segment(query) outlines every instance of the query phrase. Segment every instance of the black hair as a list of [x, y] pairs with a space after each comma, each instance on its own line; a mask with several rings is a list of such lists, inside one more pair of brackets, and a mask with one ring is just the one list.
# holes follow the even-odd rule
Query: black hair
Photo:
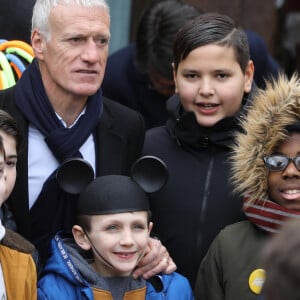
[[172, 72], [173, 53], [172, 52], [173, 44], [177, 31], [188, 21], [193, 19], [202, 12], [196, 7], [177, 0], [169, 0], [165, 1], [160, 1], [148, 7], [141, 17], [137, 31], [136, 42], [136, 63], [139, 71], [145, 74], [151, 71], [154, 71], [163, 77], [171, 80], [173, 79]]
[[243, 29], [237, 24], [229, 16], [216, 13], [204, 13], [194, 19], [183, 26], [179, 31], [176, 36], [173, 49], [175, 70], [177, 70], [180, 61], [185, 59], [191, 51], [199, 47], [212, 44], [227, 47], [232, 47], [235, 53], [236, 59], [240, 66], [244, 74], [250, 58], [247, 36]]
[[4, 157], [5, 160], [5, 151], [2, 137], [0, 135], [0, 155], [1, 153]]
[[18, 153], [19, 153], [21, 147], [22, 141], [21, 135], [16, 122], [12, 116], [8, 113], [5, 111], [0, 109], [0, 131], [2, 131], [8, 135], [11, 136], [15, 139], [16, 143], [17, 154]]

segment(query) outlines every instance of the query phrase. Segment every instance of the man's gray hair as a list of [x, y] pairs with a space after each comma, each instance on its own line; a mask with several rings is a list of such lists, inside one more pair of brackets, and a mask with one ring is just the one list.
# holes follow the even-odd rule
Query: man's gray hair
[[48, 41], [50, 38], [50, 30], [48, 21], [51, 10], [56, 6], [60, 4], [64, 5], [73, 4], [77, 4], [87, 8], [96, 7], [102, 7], [106, 9], [109, 14], [109, 7], [106, 0], [36, 0], [35, 4], [33, 8], [32, 23], [32, 31], [37, 28], [46, 38]]

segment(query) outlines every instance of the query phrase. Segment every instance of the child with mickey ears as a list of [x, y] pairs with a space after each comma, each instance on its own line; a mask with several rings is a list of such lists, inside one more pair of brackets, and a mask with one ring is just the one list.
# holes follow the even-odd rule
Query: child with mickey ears
[[265, 91], [261, 91], [254, 97], [253, 104], [249, 109], [247, 116], [242, 122], [243, 131], [237, 135], [232, 158], [232, 177], [236, 190], [245, 196], [243, 209], [248, 219], [228, 226], [220, 232], [211, 245], [209, 250], [200, 267], [196, 283], [195, 294], [195, 299], [216, 300], [228, 299], [233, 300], [254, 300], [261, 291], [266, 276], [261, 256], [262, 250], [271, 237], [281, 230], [281, 226], [289, 219], [300, 219], [300, 80], [295, 74], [289, 79], [282, 74], [277, 81], [268, 82]]
[[193, 299], [193, 294], [188, 280], [177, 273], [166, 275], [157, 276], [147, 281], [141, 278], [135, 280], [131, 275], [140, 260], [146, 252], [149, 236], [153, 225], [150, 221], [150, 213], [147, 192], [154, 192], [163, 186], [167, 177], [167, 171], [162, 161], [153, 157], [142, 157], [132, 167], [131, 177], [119, 175], [110, 175], [99, 177], [87, 184], [83, 181], [94, 175], [92, 168], [81, 159], [70, 160], [63, 164], [57, 174], [57, 179], [62, 188], [71, 193], [75, 193], [83, 187], [79, 197], [77, 208], [77, 221], [72, 230], [73, 236], [65, 236], [59, 232], [52, 241], [51, 248], [52, 253], [46, 264], [38, 284], [38, 299], [122, 299], [127, 300], [156, 299], [189, 300]]

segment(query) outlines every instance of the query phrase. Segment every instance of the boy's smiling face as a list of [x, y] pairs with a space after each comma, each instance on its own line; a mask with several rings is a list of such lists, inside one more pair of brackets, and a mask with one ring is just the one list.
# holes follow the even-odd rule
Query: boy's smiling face
[[[87, 232], [88, 238], [85, 234], [84, 244], [76, 242], [77, 244], [86, 250], [92, 250], [94, 255], [94, 268], [102, 275], [107, 277], [116, 276], [126, 276], [130, 275], [144, 254], [147, 246], [150, 232], [152, 227], [152, 223], [148, 224], [148, 213], [145, 211], [140, 211], [136, 212], [130, 212], [91, 216], [91, 228], [90, 232]], [[76, 234], [74, 234], [74, 225], [73, 232], [76, 240]]]
[[176, 87], [176, 91], [180, 96], [182, 105], [186, 111], [194, 111], [199, 125], [209, 127], [213, 126], [219, 121], [226, 117], [232, 116], [240, 110], [244, 93], [250, 91], [253, 78], [254, 67], [252, 61], [249, 62], [244, 74], [235, 56], [233, 48], [211, 44], [199, 47], [191, 51], [186, 58], [181, 61], [178, 65], [178, 69], [174, 73], [174, 78]]
[[[281, 171], [269, 172], [268, 177], [269, 197], [270, 195], [271, 200], [289, 209], [300, 211], [300, 173], [297, 169], [291, 160], [285, 170]], [[276, 154], [280, 154], [292, 158], [300, 155], [300, 133], [292, 133], [289, 139], [281, 144], [276, 150]]]

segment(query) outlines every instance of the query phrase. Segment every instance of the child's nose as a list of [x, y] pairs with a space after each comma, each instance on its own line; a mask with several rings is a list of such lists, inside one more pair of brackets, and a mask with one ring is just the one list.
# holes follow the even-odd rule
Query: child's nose
[[300, 171], [297, 169], [293, 160], [290, 160], [285, 170], [283, 171], [282, 176], [285, 177], [300, 177]]
[[124, 232], [122, 234], [120, 242], [121, 245], [132, 245], [134, 240], [132, 232], [129, 230], [124, 230]]
[[199, 94], [206, 96], [209, 96], [214, 95], [215, 91], [213, 86], [210, 80], [206, 79], [204, 79], [203, 81], [202, 79], [199, 90]]

